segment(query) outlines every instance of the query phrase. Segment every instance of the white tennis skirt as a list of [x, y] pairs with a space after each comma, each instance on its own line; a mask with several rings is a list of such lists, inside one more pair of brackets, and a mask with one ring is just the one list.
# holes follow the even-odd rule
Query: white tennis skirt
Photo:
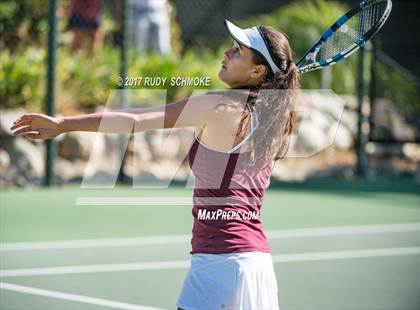
[[191, 260], [191, 266], [187, 274], [179, 297], [177, 303], [177, 307], [187, 310], [199, 309], [248, 310], [253, 310], [278, 309], [277, 291], [278, 291], [277, 283], [272, 260], [270, 253], [256, 252], [246, 252], [242, 253], [212, 254], [193, 254]]

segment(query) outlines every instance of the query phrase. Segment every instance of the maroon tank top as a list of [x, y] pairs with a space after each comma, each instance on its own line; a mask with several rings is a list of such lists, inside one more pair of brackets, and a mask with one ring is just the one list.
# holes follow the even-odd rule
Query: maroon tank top
[[194, 135], [194, 139], [188, 154], [188, 163], [195, 177], [192, 214], [194, 219], [191, 242], [192, 246], [191, 254], [200, 253], [209, 253], [213, 254], [256, 251], [272, 252], [263, 230], [260, 211], [266, 187], [272, 172], [272, 167], [268, 163], [251, 166], [247, 162], [251, 153], [232, 153], [218, 151], [210, 148], [203, 143]]

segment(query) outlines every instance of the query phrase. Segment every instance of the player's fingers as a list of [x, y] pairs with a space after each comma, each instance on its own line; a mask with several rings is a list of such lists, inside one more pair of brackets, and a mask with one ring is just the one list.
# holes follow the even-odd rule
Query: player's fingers
[[26, 126], [24, 127], [19, 129], [14, 132], [13, 133], [14, 136], [16, 136], [20, 134], [25, 133], [32, 131], [31, 126]]
[[29, 133], [25, 134], [25, 138], [26, 137], [33, 139], [41, 139], [42, 137], [41, 138], [41, 133], [37, 132], [39, 133]]
[[14, 123], [10, 128], [10, 130], [13, 130], [17, 128], [22, 126], [26, 126], [30, 125], [31, 121], [32, 120], [21, 120], [21, 121]]
[[38, 114], [34, 113], [27, 113], [29, 114], [25, 114], [18, 118], [14, 123], [21, 122], [19, 121], [26, 120], [31, 120]]

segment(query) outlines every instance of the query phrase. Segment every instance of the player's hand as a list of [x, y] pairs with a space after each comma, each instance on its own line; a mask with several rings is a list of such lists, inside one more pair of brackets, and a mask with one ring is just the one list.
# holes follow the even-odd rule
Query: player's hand
[[60, 120], [57, 118], [42, 114], [32, 113], [25, 114], [17, 119], [10, 128], [13, 132], [14, 137], [18, 135], [23, 135], [32, 139], [42, 139], [40, 140], [52, 139], [61, 133], [60, 126]]

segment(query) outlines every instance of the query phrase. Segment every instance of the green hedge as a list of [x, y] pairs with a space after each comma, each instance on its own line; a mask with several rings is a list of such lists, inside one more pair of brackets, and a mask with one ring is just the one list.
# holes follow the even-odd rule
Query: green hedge
[[[57, 101], [60, 108], [67, 104], [82, 109], [91, 109], [105, 104], [111, 90], [117, 88], [117, 82], [119, 66], [119, 53], [118, 49], [104, 48], [96, 53], [92, 58], [82, 53], [75, 55], [70, 55], [65, 49], [59, 50], [57, 58]], [[187, 96], [196, 88], [221, 88], [225, 86], [218, 80], [217, 75], [221, 60], [218, 54], [210, 51], [206, 51], [199, 54], [188, 50], [182, 57], [171, 55], [166, 56], [151, 54], [140, 54], [133, 52], [129, 53], [129, 67], [128, 76], [135, 77], [167, 77], [168, 80], [164, 88], [168, 89], [168, 100], [170, 101]], [[35, 110], [42, 110], [42, 106], [45, 99], [45, 84], [46, 68], [45, 61], [46, 53], [45, 49], [39, 49], [31, 48], [20, 54], [12, 54], [6, 51], [0, 53], [0, 107], [5, 108], [25, 107]], [[178, 77], [211, 77], [211, 87], [176, 87], [170, 85], [169, 78]], [[141, 85], [132, 88], [154, 88]]]
[[15, 52], [17, 51], [21, 51], [30, 46], [41, 44], [45, 39], [47, 31], [47, 16], [48, 0], [2, 0], [0, 3], [0, 51], [7, 50]]
[[46, 73], [45, 66], [45, 50], [37, 49], [28, 49], [20, 54], [11, 54], [7, 51], [0, 52], [0, 106], [3, 108], [16, 108], [21, 107], [36, 108], [40, 107], [45, 97], [45, 77]]

